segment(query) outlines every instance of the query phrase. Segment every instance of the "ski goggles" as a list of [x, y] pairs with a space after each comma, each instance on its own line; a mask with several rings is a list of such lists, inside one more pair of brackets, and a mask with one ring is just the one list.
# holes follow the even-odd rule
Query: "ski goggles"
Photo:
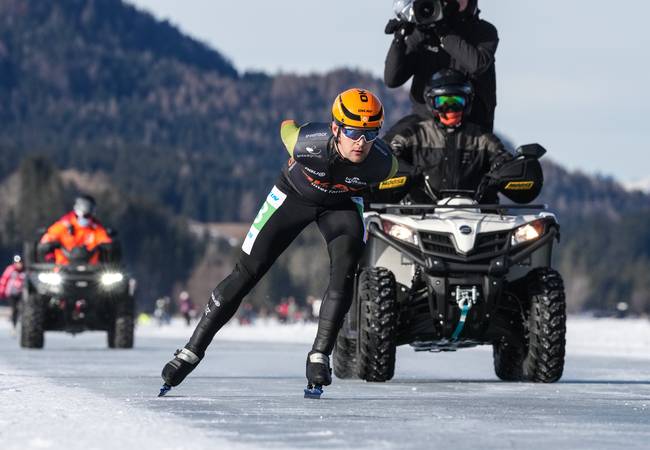
[[376, 128], [372, 129], [368, 129], [348, 128], [344, 126], [340, 126], [341, 132], [348, 138], [354, 141], [358, 141], [363, 137], [368, 143], [372, 142], [378, 138], [379, 134], [379, 129]]
[[434, 108], [438, 111], [452, 111], [459, 112], [464, 110], [467, 104], [467, 97], [460, 95], [442, 95], [436, 96], [433, 100]]

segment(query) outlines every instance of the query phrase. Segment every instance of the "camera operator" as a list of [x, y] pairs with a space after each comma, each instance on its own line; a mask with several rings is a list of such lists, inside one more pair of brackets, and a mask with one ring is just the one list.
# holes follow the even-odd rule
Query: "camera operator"
[[387, 86], [393, 88], [401, 86], [411, 77], [413, 78], [410, 90], [414, 114], [401, 120], [407, 124], [420, 118], [431, 118], [423, 97], [424, 86], [433, 74], [442, 69], [450, 68], [458, 70], [468, 76], [475, 88], [475, 97], [474, 106], [468, 120], [480, 126], [483, 130], [491, 132], [493, 128], [496, 93], [495, 54], [498, 44], [498, 36], [496, 28], [489, 22], [479, 19], [478, 0], [395, 0], [395, 8], [398, 18], [389, 21], [384, 32], [395, 35], [386, 58], [384, 80]]

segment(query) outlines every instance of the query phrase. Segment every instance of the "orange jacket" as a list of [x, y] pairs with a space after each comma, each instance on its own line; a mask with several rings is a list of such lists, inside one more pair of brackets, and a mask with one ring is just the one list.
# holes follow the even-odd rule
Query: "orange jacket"
[[[69, 212], [48, 228], [39, 243], [60, 242], [62, 247], [69, 251], [76, 247], [84, 245], [88, 251], [91, 251], [99, 245], [112, 242], [105, 228], [98, 222], [93, 219], [88, 227], [81, 227], [78, 223], [77, 218], [74, 212]], [[61, 249], [55, 249], [54, 253], [55, 263], [65, 265], [69, 263], [68, 259]], [[91, 257], [89, 264], [97, 264], [99, 261], [99, 251]]]

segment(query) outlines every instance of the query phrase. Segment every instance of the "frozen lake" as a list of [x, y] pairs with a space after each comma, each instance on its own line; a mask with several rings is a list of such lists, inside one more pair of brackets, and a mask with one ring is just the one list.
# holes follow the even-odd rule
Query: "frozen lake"
[[157, 398], [161, 368], [192, 331], [178, 325], [161, 329], [152, 327], [139, 330], [134, 350], [107, 350], [105, 333], [87, 333], [74, 336], [47, 332], [45, 350], [21, 350], [4, 324], [0, 331], [0, 448], [104, 449], [295, 448], [384, 448], [407, 449], [450, 447], [457, 449], [497, 448], [574, 449], [650, 448], [650, 324], [646, 321], [619, 321], [573, 320], [569, 322], [569, 342], [565, 373], [559, 384], [500, 383], [493, 372], [491, 349], [486, 347], [449, 354], [414, 353], [408, 346], [399, 349], [395, 380], [380, 384], [335, 379], [321, 400], [303, 400], [304, 364], [314, 326], [283, 328], [276, 326], [246, 328], [232, 327], [216, 339], [199, 368], [180, 386], [163, 398]]

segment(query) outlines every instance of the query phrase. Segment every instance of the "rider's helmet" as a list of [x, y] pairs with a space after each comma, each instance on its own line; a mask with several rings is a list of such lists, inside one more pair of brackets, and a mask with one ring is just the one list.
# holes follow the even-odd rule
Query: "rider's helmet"
[[381, 128], [384, 118], [384, 111], [381, 101], [371, 92], [365, 89], [353, 88], [340, 93], [336, 98], [332, 106], [332, 117], [334, 122], [347, 128], [373, 129], [377, 129]]
[[82, 227], [85, 227], [89, 225], [95, 211], [96, 203], [93, 197], [89, 195], [81, 195], [76, 198], [73, 206], [73, 210], [76, 216], [78, 224]]
[[472, 84], [463, 73], [453, 69], [443, 69], [434, 74], [425, 86], [423, 94], [426, 104], [437, 120], [444, 126], [451, 129], [459, 127], [462, 123], [464, 115], [469, 113], [471, 109], [474, 93]]

